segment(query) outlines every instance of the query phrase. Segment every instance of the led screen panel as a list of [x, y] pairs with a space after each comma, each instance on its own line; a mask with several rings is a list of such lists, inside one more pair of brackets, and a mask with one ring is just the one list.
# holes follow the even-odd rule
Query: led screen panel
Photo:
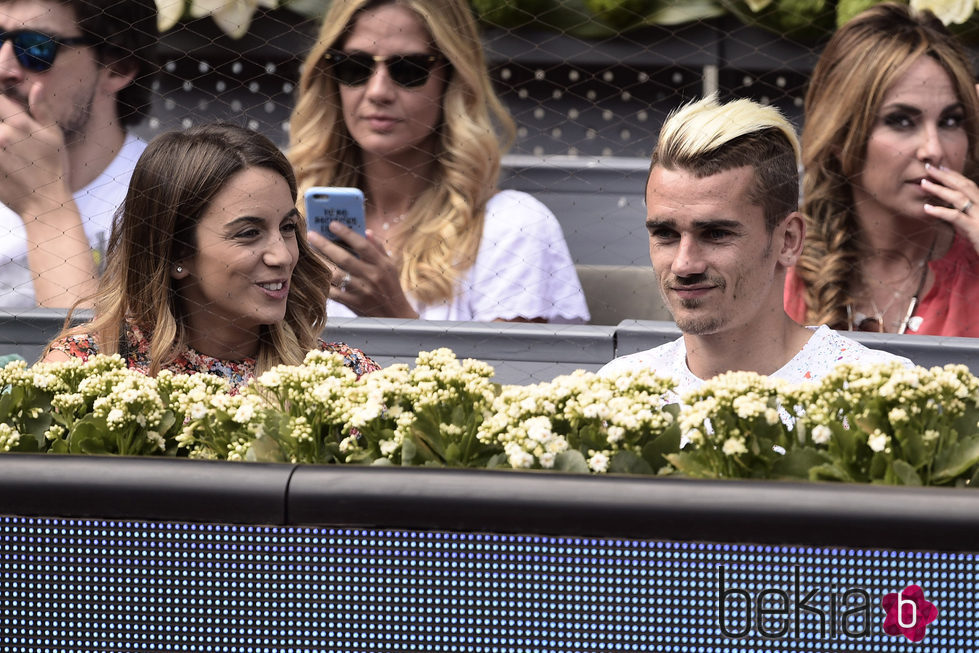
[[[847, 548], [710, 543], [383, 529], [255, 526], [114, 520], [0, 517], [0, 626], [3, 651], [504, 651], [511, 652], [584, 651], [843, 651], [972, 653], [979, 649], [975, 554]], [[900, 592], [901, 624], [885, 633], [884, 597]], [[923, 638], [912, 644], [916, 626]]]

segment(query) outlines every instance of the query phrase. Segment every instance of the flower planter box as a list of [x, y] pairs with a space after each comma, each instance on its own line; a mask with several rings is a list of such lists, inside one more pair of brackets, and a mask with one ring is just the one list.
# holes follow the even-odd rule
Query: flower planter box
[[[0, 455], [0, 539], [3, 543], [0, 619], [6, 645], [20, 650], [359, 651], [396, 650], [534, 651], [681, 650], [702, 653], [730, 648], [734, 636], [739, 648], [834, 652], [854, 645], [862, 650], [905, 650], [906, 636], [884, 632], [881, 600], [916, 583], [939, 612], [914, 650], [942, 652], [978, 650], [974, 596], [979, 493], [832, 485], [573, 477], [552, 474], [234, 464], [191, 461]], [[765, 592], [773, 610], [759, 628], [754, 600]], [[867, 603], [867, 613], [855, 611], [843, 630], [842, 607]]]

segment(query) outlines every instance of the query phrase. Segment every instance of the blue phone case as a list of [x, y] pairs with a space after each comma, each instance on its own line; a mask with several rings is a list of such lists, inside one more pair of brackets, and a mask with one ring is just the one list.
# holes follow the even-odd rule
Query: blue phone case
[[332, 221], [338, 221], [361, 235], [365, 235], [366, 228], [364, 208], [364, 197], [362, 191], [356, 188], [334, 187], [312, 187], [305, 192], [304, 197], [307, 221], [309, 229], [317, 232], [329, 239], [337, 241], [337, 237], [327, 228]]

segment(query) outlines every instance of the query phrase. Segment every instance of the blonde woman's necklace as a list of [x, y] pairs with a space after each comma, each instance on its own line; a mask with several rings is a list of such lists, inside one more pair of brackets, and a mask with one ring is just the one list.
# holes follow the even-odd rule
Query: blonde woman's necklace
[[390, 220], [383, 220], [381, 226], [383, 231], [388, 231], [394, 225], [400, 224], [404, 219], [406, 215], [405, 213], [401, 213]]

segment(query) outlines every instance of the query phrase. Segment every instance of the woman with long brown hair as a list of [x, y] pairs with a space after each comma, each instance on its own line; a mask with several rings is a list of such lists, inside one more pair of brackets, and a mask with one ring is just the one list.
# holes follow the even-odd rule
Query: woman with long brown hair
[[376, 364], [360, 352], [339, 343], [326, 344], [317, 338], [325, 324], [330, 272], [305, 240], [305, 221], [295, 207], [297, 187], [290, 163], [273, 143], [260, 134], [233, 125], [217, 124], [163, 134], [154, 139], [137, 162], [123, 207], [116, 218], [108, 248], [106, 270], [99, 283], [92, 322], [64, 330], [48, 347], [46, 361], [86, 358], [97, 353], [120, 353], [130, 367], [154, 376], [161, 368], [183, 373], [209, 372], [226, 378], [233, 390], [275, 364], [300, 364], [308, 351], [317, 348], [339, 352], [358, 374], [378, 369]]
[[930, 12], [917, 13], [902, 5], [883, 3], [866, 10], [838, 30], [826, 46], [814, 70], [805, 101], [805, 123], [802, 136], [804, 177], [802, 209], [808, 220], [804, 254], [787, 279], [785, 301], [787, 312], [798, 321], [841, 329], [979, 337], [979, 190], [968, 175], [975, 166], [979, 144], [979, 105], [969, 60], [953, 36]]

